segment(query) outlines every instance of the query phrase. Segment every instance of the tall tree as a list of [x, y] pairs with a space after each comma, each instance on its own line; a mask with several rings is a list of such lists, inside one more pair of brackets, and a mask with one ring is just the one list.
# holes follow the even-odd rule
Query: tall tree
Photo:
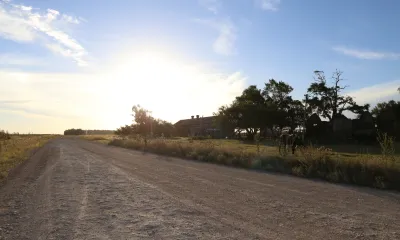
[[222, 106], [216, 114], [218, 120], [229, 124], [229, 128], [234, 126], [236, 130], [244, 129], [246, 133], [248, 139], [253, 139], [254, 135], [261, 129], [264, 123], [265, 115], [265, 100], [261, 93], [261, 90], [254, 85], [252, 85], [243, 91], [241, 95], [237, 97], [230, 106]]
[[152, 126], [154, 122], [154, 118], [150, 116], [150, 111], [144, 108], [139, 105], [134, 105], [132, 108], [133, 115], [136, 134], [139, 134], [145, 136], [150, 134], [152, 130]]
[[[217, 112], [212, 113], [216, 117], [213, 123], [215, 127], [219, 127], [222, 133], [234, 133], [234, 131], [237, 126], [237, 119], [232, 116], [230, 111], [230, 107], [229, 105], [226, 105], [219, 107]], [[231, 137], [233, 136], [229, 136], [227, 137]]]
[[231, 105], [221, 107], [216, 114], [218, 120], [222, 123], [228, 124], [227, 128], [234, 128], [238, 130], [245, 130], [246, 132], [247, 138], [252, 140], [257, 132], [262, 132], [268, 126], [272, 127], [273, 124], [281, 123], [285, 120], [285, 116], [282, 110], [281, 112], [273, 101], [266, 101], [260, 89], [258, 89], [255, 85], [251, 85], [246, 89], [233, 101]]
[[302, 102], [298, 100], [294, 100], [289, 104], [289, 108], [287, 112], [287, 119], [288, 125], [293, 126], [291, 127], [296, 127], [300, 125], [304, 124], [306, 113], [305, 107], [304, 106]]
[[343, 114], [344, 111], [350, 111], [355, 113], [359, 113], [363, 111], [368, 110], [369, 105], [360, 106], [356, 104], [356, 103], [351, 96], [347, 96], [342, 93], [347, 86], [342, 85], [343, 78], [342, 77], [343, 72], [336, 70], [333, 74], [332, 78], [333, 82], [332, 86], [328, 86], [325, 75], [323, 71], [314, 71], [315, 76], [314, 79], [315, 81], [310, 85], [308, 89], [308, 93], [311, 97], [307, 102], [314, 112], [315, 112], [330, 120], [332, 120], [335, 116]]
[[376, 117], [386, 112], [390, 112], [400, 120], [400, 101], [397, 101], [391, 100], [387, 102], [382, 102], [377, 104], [372, 110], [371, 113]]
[[282, 81], [277, 82], [276, 80], [272, 79], [270, 79], [265, 85], [262, 94], [267, 102], [268, 101], [269, 101], [277, 105], [279, 109], [284, 110], [288, 110], [289, 106], [293, 100], [290, 94], [293, 90], [293, 87], [292, 87], [288, 84]]
[[139, 105], [132, 106], [132, 109], [134, 118], [134, 122], [131, 129], [135, 134], [139, 134], [143, 136], [148, 136], [146, 135], [152, 134], [159, 137], [163, 135], [163, 136], [168, 137], [175, 135], [175, 129], [172, 123], [166, 121], [161, 119], [156, 119], [150, 115], [150, 111], [144, 108]]
[[243, 91], [241, 95], [236, 98], [229, 110], [230, 115], [236, 119], [238, 129], [245, 129], [246, 133], [248, 139], [253, 139], [255, 134], [259, 131], [263, 124], [263, 121], [265, 117], [264, 113], [265, 107], [265, 100], [262, 95], [260, 90], [254, 85], [252, 85]]
[[295, 127], [301, 124], [304, 120], [304, 107], [301, 101], [293, 100], [291, 95], [290, 95], [294, 88], [287, 83], [282, 81], [277, 81], [271, 78], [265, 85], [262, 93], [267, 103], [271, 103], [271, 106], [276, 106], [275, 114], [273, 115], [276, 119], [274, 124], [285, 125], [290, 125], [291, 127]]

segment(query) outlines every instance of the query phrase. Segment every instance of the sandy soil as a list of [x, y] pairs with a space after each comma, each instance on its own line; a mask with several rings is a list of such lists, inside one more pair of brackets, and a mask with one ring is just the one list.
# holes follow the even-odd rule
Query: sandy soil
[[369, 189], [344, 186], [280, 175], [254, 172], [209, 164], [164, 157], [98, 144], [76, 139], [55, 139], [39, 150], [27, 161], [12, 172], [8, 180], [0, 189], [0, 239], [268, 239], [400, 239], [400, 194]]

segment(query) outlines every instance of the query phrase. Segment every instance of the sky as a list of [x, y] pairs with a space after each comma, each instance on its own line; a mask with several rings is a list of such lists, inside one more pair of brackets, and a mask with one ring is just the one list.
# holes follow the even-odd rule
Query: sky
[[192, 115], [209, 116], [222, 105], [228, 104], [248, 86], [253, 84], [261, 88], [271, 78], [289, 83], [294, 88], [293, 97], [301, 100], [313, 78], [313, 70], [323, 70], [328, 77], [337, 69], [342, 70], [347, 94], [354, 97], [358, 104], [371, 103], [392, 99], [400, 100], [396, 90], [400, 85], [400, 32], [397, 25], [400, 20], [400, 1], [396, 0], [341, 0], [331, 1], [309, 0], [132, 0], [77, 0], [61, 1], [39, 0], [34, 1], [0, 0], [0, 129], [23, 133], [60, 133], [69, 128], [98, 129], [113, 129], [132, 122], [131, 107], [138, 104], [151, 111], [152, 116], [172, 122], [188, 118]]

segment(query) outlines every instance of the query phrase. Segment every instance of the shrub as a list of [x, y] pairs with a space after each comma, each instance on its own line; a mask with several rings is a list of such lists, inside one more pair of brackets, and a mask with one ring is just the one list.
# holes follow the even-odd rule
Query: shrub
[[64, 135], [84, 135], [85, 133], [85, 131], [81, 129], [68, 129], [64, 131]]
[[2, 130], [0, 130], [0, 140], [7, 140], [11, 139], [11, 138], [10, 134], [6, 131]]

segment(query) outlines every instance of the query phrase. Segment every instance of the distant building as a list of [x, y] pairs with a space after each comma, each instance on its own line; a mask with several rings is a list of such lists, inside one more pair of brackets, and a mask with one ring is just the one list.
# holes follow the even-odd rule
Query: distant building
[[332, 128], [334, 139], [338, 141], [345, 141], [352, 138], [352, 120], [341, 114], [333, 117], [332, 121], [331, 119], [332, 124]]
[[321, 119], [320, 119], [319, 115], [314, 113], [307, 119], [306, 124], [306, 137], [310, 140], [318, 140], [319, 138], [322, 134], [324, 132], [322, 128], [323, 128]]
[[193, 136], [205, 136], [209, 135], [216, 138], [224, 137], [222, 131], [221, 133], [221, 129], [216, 122], [216, 117], [214, 116], [205, 117], [201, 117], [197, 114], [196, 117], [192, 115], [190, 119], [186, 119], [180, 120], [174, 124], [177, 134], [182, 137]]
[[359, 142], [371, 141], [371, 142], [376, 140], [376, 129], [375, 120], [371, 113], [367, 111], [361, 113], [357, 119], [353, 119], [352, 122], [353, 138]]

